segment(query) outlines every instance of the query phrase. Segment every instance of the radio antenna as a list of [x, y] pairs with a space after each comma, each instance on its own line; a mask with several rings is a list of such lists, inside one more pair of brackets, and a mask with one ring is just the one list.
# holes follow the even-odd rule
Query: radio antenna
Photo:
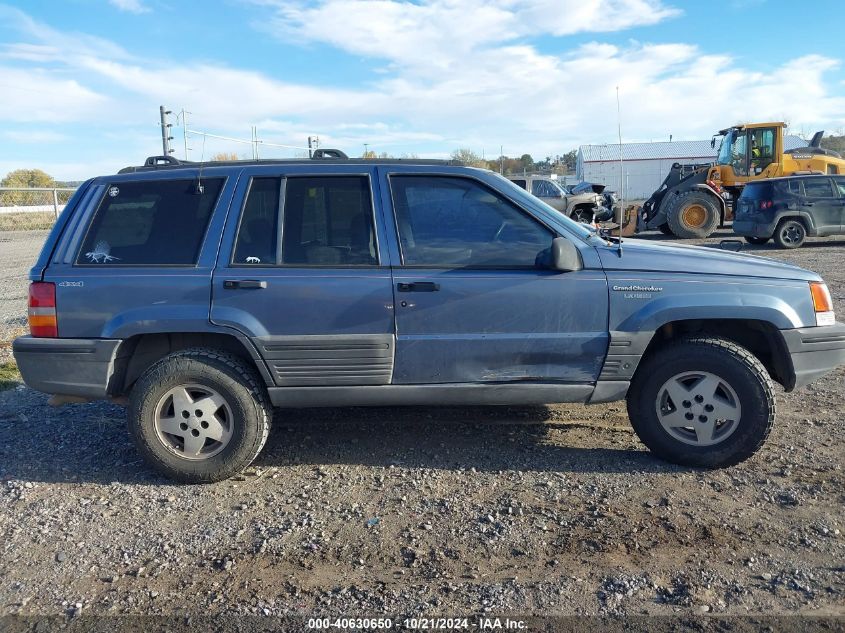
[[618, 240], [618, 251], [620, 258], [622, 254], [622, 231], [624, 208], [624, 180], [623, 169], [624, 165], [623, 156], [622, 133], [621, 126], [621, 112], [619, 94], [619, 87], [617, 84], [616, 88], [617, 114], [619, 151], [620, 153], [619, 159], [620, 173], [620, 202], [618, 222], [619, 231]]
[[195, 192], [198, 195], [202, 195], [204, 192], [204, 187], [202, 183], [202, 173], [204, 165], [204, 152], [206, 139], [206, 135], [203, 133], [203, 138], [201, 154], [201, 158], [198, 172], [196, 189]]

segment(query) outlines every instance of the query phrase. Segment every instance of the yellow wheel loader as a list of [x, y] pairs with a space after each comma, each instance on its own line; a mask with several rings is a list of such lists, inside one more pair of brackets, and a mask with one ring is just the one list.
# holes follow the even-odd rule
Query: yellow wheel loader
[[636, 231], [657, 230], [683, 238], [704, 238], [733, 216], [733, 206], [746, 182], [799, 173], [845, 174], [845, 162], [839, 154], [819, 147], [824, 132], [817, 132], [807, 147], [784, 150], [784, 130], [786, 126], [783, 122], [738, 125], [722, 130], [713, 139], [710, 146], [715, 147], [717, 137], [722, 136], [716, 164], [696, 165], [674, 164], [665, 180], [636, 213], [630, 213], [631, 221], [636, 220]]

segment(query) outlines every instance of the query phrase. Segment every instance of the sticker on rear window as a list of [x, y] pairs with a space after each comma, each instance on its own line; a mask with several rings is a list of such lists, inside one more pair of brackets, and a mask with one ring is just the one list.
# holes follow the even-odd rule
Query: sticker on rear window
[[94, 250], [84, 254], [92, 263], [105, 263], [117, 260], [120, 258], [110, 255], [110, 246], [107, 241], [101, 240], [95, 244]]
[[111, 197], [116, 197], [118, 196], [120, 191], [118, 187], [116, 186], [111, 186], [108, 191], [108, 195]]

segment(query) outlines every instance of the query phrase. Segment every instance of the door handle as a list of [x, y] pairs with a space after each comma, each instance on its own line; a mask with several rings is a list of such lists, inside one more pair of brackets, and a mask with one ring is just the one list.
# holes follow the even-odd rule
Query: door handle
[[224, 280], [223, 285], [224, 289], [263, 289], [267, 288], [267, 282], [263, 280]]
[[404, 282], [397, 283], [397, 288], [399, 292], [432, 292], [439, 291], [440, 285], [432, 282], [412, 282], [408, 283]]

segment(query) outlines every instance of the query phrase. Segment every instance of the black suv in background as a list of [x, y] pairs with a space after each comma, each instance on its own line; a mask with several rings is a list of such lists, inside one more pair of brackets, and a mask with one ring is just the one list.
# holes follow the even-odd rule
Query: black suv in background
[[845, 234], [845, 176], [820, 174], [784, 177], [753, 182], [746, 185], [737, 203], [733, 225], [734, 232], [745, 237], [748, 242], [754, 244], [765, 244], [771, 238], [782, 248], [797, 248], [803, 244], [807, 236], [825, 236]]

